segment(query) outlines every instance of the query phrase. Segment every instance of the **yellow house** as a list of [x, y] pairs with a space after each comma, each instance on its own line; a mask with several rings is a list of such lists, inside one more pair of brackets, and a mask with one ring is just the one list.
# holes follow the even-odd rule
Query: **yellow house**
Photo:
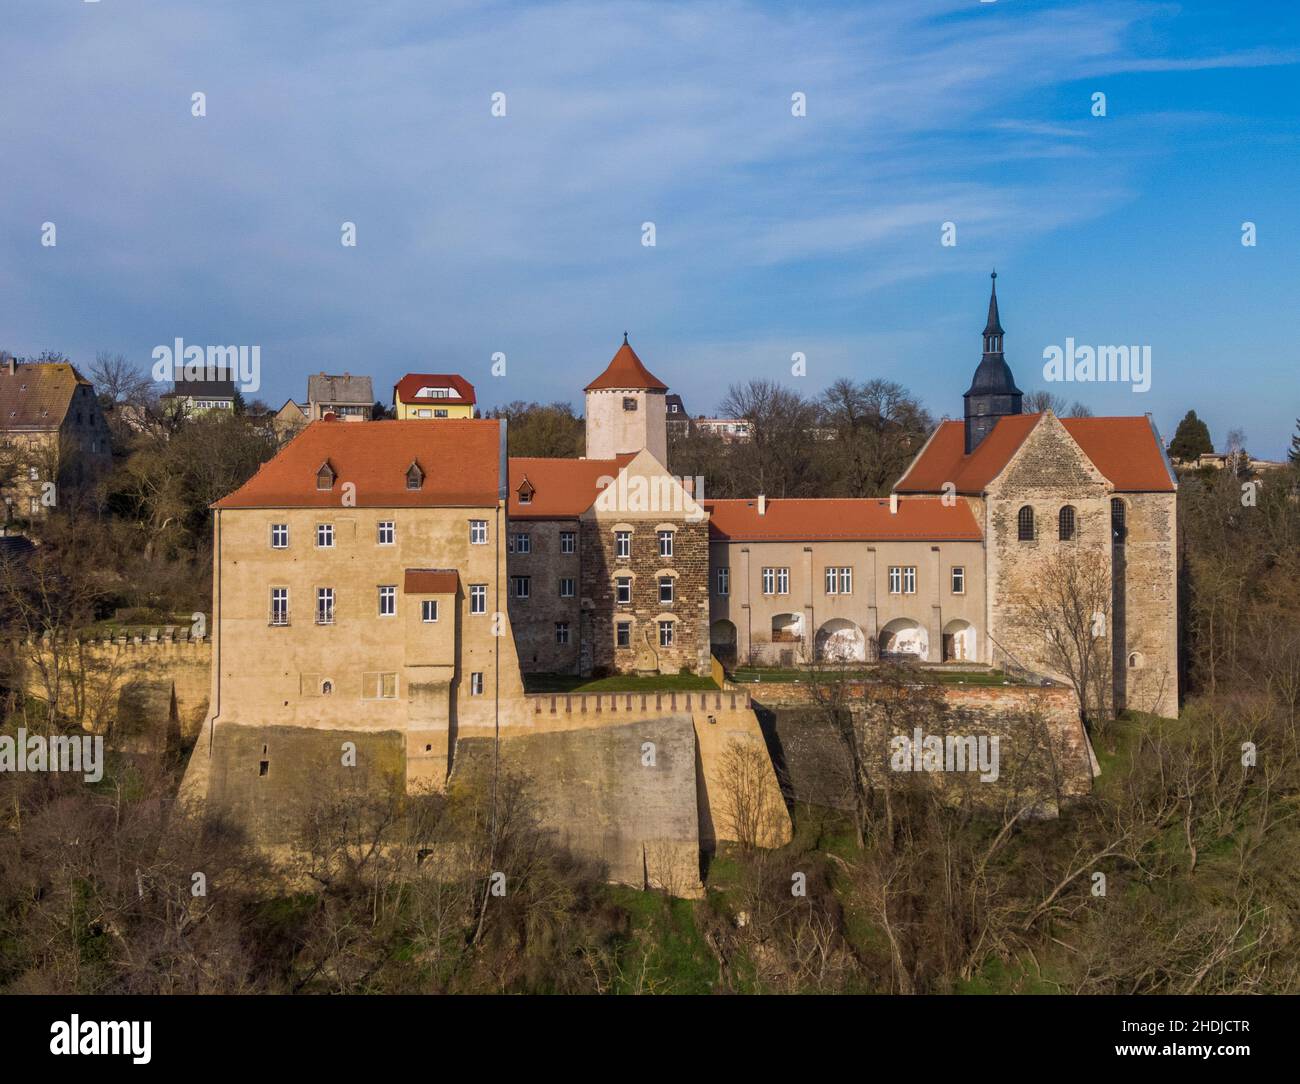
[[[310, 424], [241, 488], [215, 503], [214, 641], [216, 649], [211, 717], [217, 747], [238, 728], [308, 728], [395, 733], [404, 747], [407, 778], [443, 782], [458, 729], [492, 730], [497, 702], [518, 699], [523, 693], [506, 611], [503, 482], [503, 433], [496, 421], [346, 423], [329, 419]], [[276, 758], [260, 754], [278, 772]]]
[[471, 418], [475, 416], [475, 390], [469, 382], [456, 374], [406, 374], [394, 387], [394, 409], [397, 420]]

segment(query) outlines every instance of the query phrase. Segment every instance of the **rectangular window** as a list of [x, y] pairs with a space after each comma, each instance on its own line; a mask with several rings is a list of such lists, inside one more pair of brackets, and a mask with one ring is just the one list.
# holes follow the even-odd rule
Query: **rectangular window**
[[483, 672], [472, 672], [470, 676], [470, 694], [473, 696], [479, 696], [483, 694], [484, 689]]
[[396, 585], [384, 585], [378, 587], [379, 597], [379, 607], [378, 612], [381, 617], [396, 615]]
[[911, 566], [903, 567], [903, 594], [912, 594], [916, 592], [916, 568]]
[[560, 597], [565, 598], [575, 597], [575, 578], [561, 578], [559, 582], [559, 593]]
[[659, 578], [659, 601], [661, 605], [672, 605], [674, 593], [674, 581], [672, 577], [665, 576]]
[[486, 544], [488, 539], [488, 525], [486, 520], [470, 520], [470, 543], [476, 545]]
[[320, 625], [329, 625], [334, 623], [335, 593], [332, 588], [318, 588], [317, 595], [316, 623]]
[[423, 600], [421, 604], [421, 616], [422, 622], [429, 623], [438, 621], [438, 600]]
[[787, 567], [765, 567], [762, 571], [763, 594], [789, 594], [789, 571]]
[[630, 558], [631, 532], [625, 531], [620, 531], [615, 533], [616, 545], [616, 557], [621, 558]]
[[317, 524], [317, 531], [316, 546], [322, 548], [330, 548], [334, 546], [334, 529], [333, 524], [327, 523]]
[[729, 567], [723, 566], [716, 569], [716, 593], [720, 596], [727, 596], [729, 593]]
[[394, 521], [382, 521], [378, 523], [378, 532], [377, 543], [380, 545], [393, 545], [395, 542], [395, 526]]
[[508, 545], [508, 552], [524, 555], [531, 553], [531, 539], [529, 533], [514, 533], [510, 535]]
[[632, 583], [630, 577], [619, 577], [616, 581], [616, 601], [621, 604], [628, 604], [632, 601], [631, 597]]
[[524, 576], [515, 576], [511, 578], [511, 588], [513, 596], [520, 599], [526, 599], [530, 597], [530, 577]]
[[394, 699], [397, 695], [397, 672], [367, 672], [362, 674], [362, 699]]
[[828, 595], [834, 595], [838, 593], [838, 568], [832, 567], [826, 567], [824, 571], [825, 575], [825, 593]]
[[951, 570], [951, 592], [954, 594], [964, 594], [964, 566], [954, 566]]
[[487, 613], [487, 585], [483, 584], [475, 584], [470, 586], [470, 613], [480, 615]]
[[900, 594], [902, 590], [902, 568], [899, 566], [891, 566], [889, 569], [889, 594]]
[[576, 534], [572, 531], [562, 531], [560, 534], [560, 552], [567, 555], [575, 553], [576, 547]]
[[283, 587], [271, 588], [271, 605], [270, 624], [276, 626], [285, 626], [289, 625], [288, 608], [288, 587]]
[[567, 645], [569, 642], [569, 623], [565, 622], [557, 622], [555, 625], [555, 635], [557, 645]]
[[840, 575], [839, 592], [842, 595], [852, 594], [852, 578], [853, 570], [851, 566], [842, 566], [839, 571]]
[[630, 622], [623, 621], [616, 624], [616, 646], [620, 648], [626, 648], [630, 647], [631, 641], [631, 626]]
[[659, 556], [663, 558], [671, 558], [673, 555], [673, 543], [674, 533], [671, 531], [658, 531], [658, 538]]
[[674, 640], [674, 622], [665, 620], [658, 623], [659, 633], [659, 647], [669, 647], [673, 646]]
[[288, 524], [271, 524], [271, 548], [283, 549], [288, 547], [289, 533], [289, 529]]

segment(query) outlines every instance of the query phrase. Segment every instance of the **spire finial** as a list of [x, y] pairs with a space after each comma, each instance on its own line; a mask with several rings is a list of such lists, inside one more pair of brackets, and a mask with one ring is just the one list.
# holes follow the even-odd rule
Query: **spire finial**
[[628, 345], [628, 332], [625, 330], [623, 333], [624, 345]]
[[1001, 337], [1004, 333], [1000, 323], [996, 290], [996, 282], [997, 274], [995, 268], [991, 273], [991, 292], [988, 310], [988, 318], [984, 332], [985, 342], [984, 349], [986, 353], [1002, 351]]

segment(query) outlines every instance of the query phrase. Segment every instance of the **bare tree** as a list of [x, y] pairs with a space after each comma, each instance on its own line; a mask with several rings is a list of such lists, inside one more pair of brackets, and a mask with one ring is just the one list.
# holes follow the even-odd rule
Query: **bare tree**
[[1070, 551], [1052, 555], [1043, 564], [1027, 590], [1020, 610], [1027, 628], [1039, 643], [1045, 665], [1066, 677], [1074, 688], [1085, 724], [1108, 716], [1113, 704], [1109, 688], [1110, 671], [1111, 567], [1103, 554], [1092, 551]]

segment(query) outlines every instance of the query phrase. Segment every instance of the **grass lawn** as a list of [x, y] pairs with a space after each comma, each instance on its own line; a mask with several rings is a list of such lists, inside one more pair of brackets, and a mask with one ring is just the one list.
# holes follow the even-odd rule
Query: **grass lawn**
[[524, 678], [525, 692], [530, 693], [642, 692], [653, 691], [717, 691], [718, 687], [712, 679], [691, 674], [665, 675], [617, 675], [597, 679], [555, 674], [526, 674]]

